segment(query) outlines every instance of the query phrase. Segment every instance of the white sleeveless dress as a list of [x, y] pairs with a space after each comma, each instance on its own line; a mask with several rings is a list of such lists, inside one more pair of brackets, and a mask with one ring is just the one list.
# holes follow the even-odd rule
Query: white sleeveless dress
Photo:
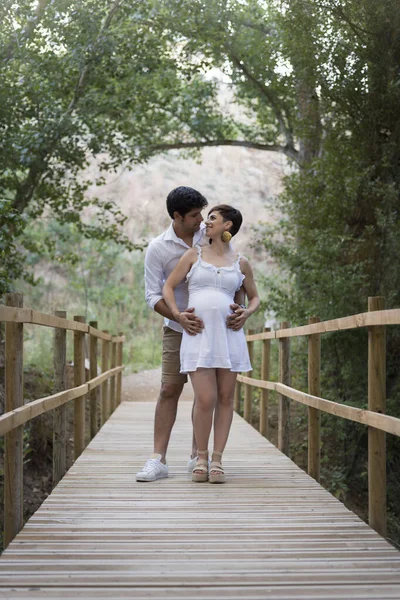
[[234, 301], [235, 294], [240, 288], [245, 277], [240, 271], [240, 254], [233, 265], [226, 267], [218, 267], [206, 262], [202, 258], [200, 246], [196, 246], [198, 253], [198, 258], [187, 275], [189, 295], [189, 306], [195, 308], [195, 314], [203, 320], [204, 328], [201, 333], [191, 337], [184, 330], [183, 334], [180, 353], [181, 373], [195, 372], [198, 368], [219, 368], [228, 369], [233, 372], [252, 371], [243, 328], [237, 332], [227, 328], [226, 319], [232, 312], [230, 306]]

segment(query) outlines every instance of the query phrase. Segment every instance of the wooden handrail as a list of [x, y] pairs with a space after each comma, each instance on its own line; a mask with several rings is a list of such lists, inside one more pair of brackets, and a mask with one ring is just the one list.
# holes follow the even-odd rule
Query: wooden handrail
[[118, 366], [94, 378], [80, 386], [39, 399], [35, 400], [4, 414], [0, 416], [0, 436], [4, 435], [17, 427], [23, 425], [39, 415], [44, 414], [53, 410], [76, 398], [81, 398], [91, 391], [95, 389], [106, 380], [122, 371], [125, 366]]
[[0, 322], [34, 324], [53, 328], [64, 329], [72, 331], [79, 331], [83, 333], [89, 334], [104, 340], [115, 342], [125, 342], [125, 335], [114, 336], [94, 328], [88, 324], [66, 319], [54, 315], [50, 315], [35, 310], [31, 308], [18, 308], [0, 305]]
[[339, 417], [373, 427], [380, 430], [400, 437], [400, 419], [383, 414], [342, 404], [319, 397], [314, 396], [283, 384], [275, 382], [259, 380], [240, 375], [236, 379], [241, 383], [251, 386], [276, 392], [299, 403]]
[[[53, 316], [28, 308], [23, 308], [22, 294], [6, 294], [6, 306], [0, 304], [0, 321], [6, 322], [6, 335], [5, 370], [6, 376], [5, 407], [6, 413], [0, 416], [0, 435], [4, 435], [5, 457], [4, 480], [5, 499], [4, 546], [6, 547], [23, 526], [23, 499], [23, 426], [35, 417], [53, 411], [53, 485], [57, 484], [66, 472], [67, 422], [66, 403], [74, 401], [74, 459], [78, 458], [84, 449], [86, 442], [86, 409], [85, 396], [90, 393], [90, 424], [89, 439], [92, 439], [99, 429], [99, 415], [101, 426], [121, 401], [122, 346], [125, 339], [124, 334], [112, 335], [107, 331], [101, 331], [94, 327], [97, 323], [86, 324], [82, 316], [75, 316], [73, 320], [67, 320], [65, 311], [57, 311]], [[53, 328], [55, 332], [54, 339], [54, 352], [55, 394], [24, 404], [22, 387], [23, 371], [23, 324], [32, 324]], [[66, 331], [72, 331], [74, 339], [74, 387], [66, 390], [65, 372], [66, 366]], [[104, 348], [112, 348], [112, 368], [103, 363], [101, 375], [97, 375], [97, 339], [101, 339]], [[90, 380], [86, 382], [85, 349], [85, 335], [90, 337]], [[113, 402], [111, 407], [108, 398], [108, 381], [112, 381]], [[106, 397], [101, 397], [100, 390], [107, 390]]]
[[[245, 418], [250, 421], [251, 409], [246, 401], [252, 395], [247, 391], [251, 387], [277, 392], [280, 396], [278, 422], [278, 446], [284, 453], [289, 454], [289, 398], [309, 407], [308, 448], [308, 473], [318, 481], [320, 473], [320, 413], [324, 412], [368, 426], [369, 524], [382, 535], [386, 536], [386, 445], [385, 434], [389, 433], [400, 437], [400, 419], [384, 414], [386, 403], [386, 368], [385, 325], [400, 325], [400, 309], [384, 310], [385, 306], [384, 298], [374, 297], [368, 299], [369, 312], [321, 322], [318, 317], [312, 317], [307, 325], [289, 328], [288, 323], [282, 323], [280, 330], [263, 332], [256, 334], [251, 332], [245, 337], [250, 348], [255, 341], [263, 341], [262, 380], [238, 374], [234, 405], [235, 409], [239, 411], [241, 404], [240, 386], [245, 385]], [[320, 397], [320, 335], [324, 333], [354, 329], [368, 326], [368, 410], [341, 404]], [[308, 353], [308, 394], [290, 386], [290, 362], [289, 337], [309, 336]], [[267, 381], [270, 366], [265, 363], [265, 344], [278, 339], [280, 348], [280, 382]], [[260, 430], [263, 434], [267, 429], [268, 416], [265, 412], [266, 402], [263, 396], [260, 405]], [[266, 354], [269, 362], [269, 347]]]
[[334, 332], [365, 327], [400, 324], [400, 309], [390, 309], [363, 313], [331, 320], [323, 321], [316, 323], [292, 328], [284, 330], [279, 330], [268, 332], [263, 332], [256, 334], [246, 336], [247, 341], [254, 341], [266, 339], [275, 339], [289, 337], [296, 337], [313, 334], [322, 333]]

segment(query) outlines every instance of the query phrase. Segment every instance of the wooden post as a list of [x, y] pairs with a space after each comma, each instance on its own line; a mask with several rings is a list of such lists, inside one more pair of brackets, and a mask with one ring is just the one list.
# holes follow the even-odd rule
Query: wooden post
[[[65, 474], [67, 469], [66, 453], [67, 443], [67, 403], [53, 410], [53, 487], [55, 487]], [[54, 390], [56, 393], [66, 390], [66, 330], [57, 328], [54, 331]], [[67, 315], [66, 311], [55, 311], [55, 316], [66, 319]]]
[[[244, 418], [247, 422], [251, 423], [252, 417], [252, 387], [249, 385], [245, 385], [244, 409]], [[248, 341], [247, 343], [250, 360], [251, 364], [253, 361], [253, 353], [254, 341]], [[249, 335], [252, 335], [254, 332], [254, 330], [249, 330]], [[251, 370], [247, 374], [246, 372], [247, 377], [251, 377]]]
[[[110, 379], [110, 388], [109, 386], [110, 394], [110, 402], [111, 414], [116, 408], [116, 377], [114, 374]], [[112, 369], [116, 367], [117, 345], [117, 343], [111, 341], [111, 364], [110, 368]]]
[[[290, 454], [290, 400], [286, 397], [280, 394], [279, 399], [278, 435], [278, 448], [289, 457]], [[291, 382], [290, 369], [290, 337], [285, 338], [279, 338], [279, 356], [280, 378], [280, 382], [286, 385], [290, 386]], [[280, 325], [280, 329], [286, 329], [290, 327], [290, 322], [282, 322]]]
[[[84, 449], [85, 445], [85, 396], [83, 396], [74, 400], [74, 454], [75, 460], [80, 456]], [[74, 386], [76, 387], [85, 383], [85, 336], [84, 332], [74, 331]], [[74, 316], [74, 321], [84, 323], [85, 321], [84, 317], [80, 316]]]
[[[320, 432], [321, 412], [317, 409], [312, 407], [308, 407], [308, 471], [309, 475], [319, 482], [320, 480]], [[321, 351], [321, 345], [320, 334], [311, 334], [308, 339], [308, 393], [315, 396], [320, 396], [320, 373]], [[312, 317], [308, 320], [309, 324], [320, 322], [320, 317]]]
[[[369, 498], [369, 525], [385, 538], [387, 531], [386, 486], [386, 433], [369, 426], [368, 431], [368, 476]], [[370, 326], [368, 337], [368, 410], [384, 414], [386, 410], [386, 332], [384, 326]], [[385, 310], [385, 297], [368, 297], [368, 311]]]
[[[121, 403], [122, 381], [122, 371], [121, 371], [117, 374], [116, 381], [116, 398], [117, 406]], [[123, 362], [123, 342], [119, 342], [117, 345], [117, 366], [122, 366]], [[119, 336], [123, 336], [123, 332], [119, 332]]]
[[[5, 435], [4, 440], [4, 547], [6, 548], [23, 526], [23, 426], [19, 426]], [[6, 322], [5, 328], [5, 412], [11, 411], [23, 405], [23, 323]], [[9, 293], [6, 297], [6, 306], [23, 308], [23, 294]]]
[[[97, 434], [99, 427], [97, 397], [98, 399], [99, 386], [90, 391], [90, 440]], [[90, 370], [90, 379], [97, 377], [98, 373], [97, 357], [98, 349], [98, 344], [97, 337], [93, 335], [89, 335], [89, 348]], [[88, 324], [97, 330], [98, 326], [97, 321], [92, 321]]]
[[[261, 389], [260, 414], [260, 418], [259, 431], [263, 436], [268, 437], [268, 405], [269, 391], [265, 389]], [[262, 342], [262, 354], [261, 375], [261, 379], [265, 381], [269, 381], [270, 361], [270, 339], [263, 339]], [[271, 328], [264, 328], [264, 332], [269, 332]]]
[[240, 414], [240, 405], [241, 387], [241, 383], [237, 381], [236, 381], [234, 397], [234, 411]]
[[[101, 424], [103, 425], [107, 420], [110, 414], [109, 388], [109, 381], [105, 380], [102, 384], [102, 393], [101, 391], [102, 399]], [[106, 340], [102, 340], [102, 363], [101, 368], [103, 373], [107, 371], [109, 367], [109, 346], [110, 342]], [[103, 333], [109, 333], [108, 330], [103, 330]]]

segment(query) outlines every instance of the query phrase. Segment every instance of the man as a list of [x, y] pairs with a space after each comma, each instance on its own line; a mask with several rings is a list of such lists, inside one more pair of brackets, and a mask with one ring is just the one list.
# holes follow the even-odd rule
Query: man
[[[146, 301], [148, 306], [164, 317], [162, 372], [161, 387], [155, 413], [154, 430], [154, 452], [136, 477], [136, 481], [154, 481], [168, 476], [168, 467], [166, 463], [166, 453], [171, 433], [176, 417], [178, 401], [188, 376], [180, 373], [180, 347], [183, 328], [192, 336], [200, 333], [204, 324], [194, 313], [194, 308], [187, 307], [188, 301], [188, 287], [184, 281], [175, 290], [176, 303], [181, 312], [179, 323], [173, 320], [172, 315], [162, 296], [163, 285], [183, 254], [194, 245], [206, 243], [201, 211], [209, 204], [202, 194], [190, 187], [180, 186], [169, 193], [167, 199], [167, 210], [173, 222], [166, 231], [150, 242], [145, 259], [145, 275]], [[227, 326], [237, 329], [243, 326], [245, 319], [240, 306], [236, 304], [231, 307], [236, 310]], [[193, 438], [192, 453], [188, 463], [189, 472], [195, 466], [197, 458], [197, 447]]]

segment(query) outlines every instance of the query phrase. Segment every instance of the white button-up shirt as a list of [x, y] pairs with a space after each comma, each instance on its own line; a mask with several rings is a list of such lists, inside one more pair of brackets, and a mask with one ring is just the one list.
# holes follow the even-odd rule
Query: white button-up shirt
[[[183, 254], [190, 248], [181, 238], [177, 237], [172, 222], [170, 227], [163, 233], [151, 241], [146, 252], [145, 263], [145, 289], [146, 301], [149, 307], [154, 310], [155, 305], [163, 298], [162, 293], [163, 285]], [[188, 286], [186, 281], [182, 281], [175, 289], [175, 298], [178, 309], [182, 311], [188, 307]], [[193, 235], [193, 246], [200, 243], [201, 245], [205, 243], [205, 224], [201, 222], [200, 229]], [[174, 321], [164, 318], [165, 324], [172, 329], [179, 332], [183, 331], [181, 325]]]

